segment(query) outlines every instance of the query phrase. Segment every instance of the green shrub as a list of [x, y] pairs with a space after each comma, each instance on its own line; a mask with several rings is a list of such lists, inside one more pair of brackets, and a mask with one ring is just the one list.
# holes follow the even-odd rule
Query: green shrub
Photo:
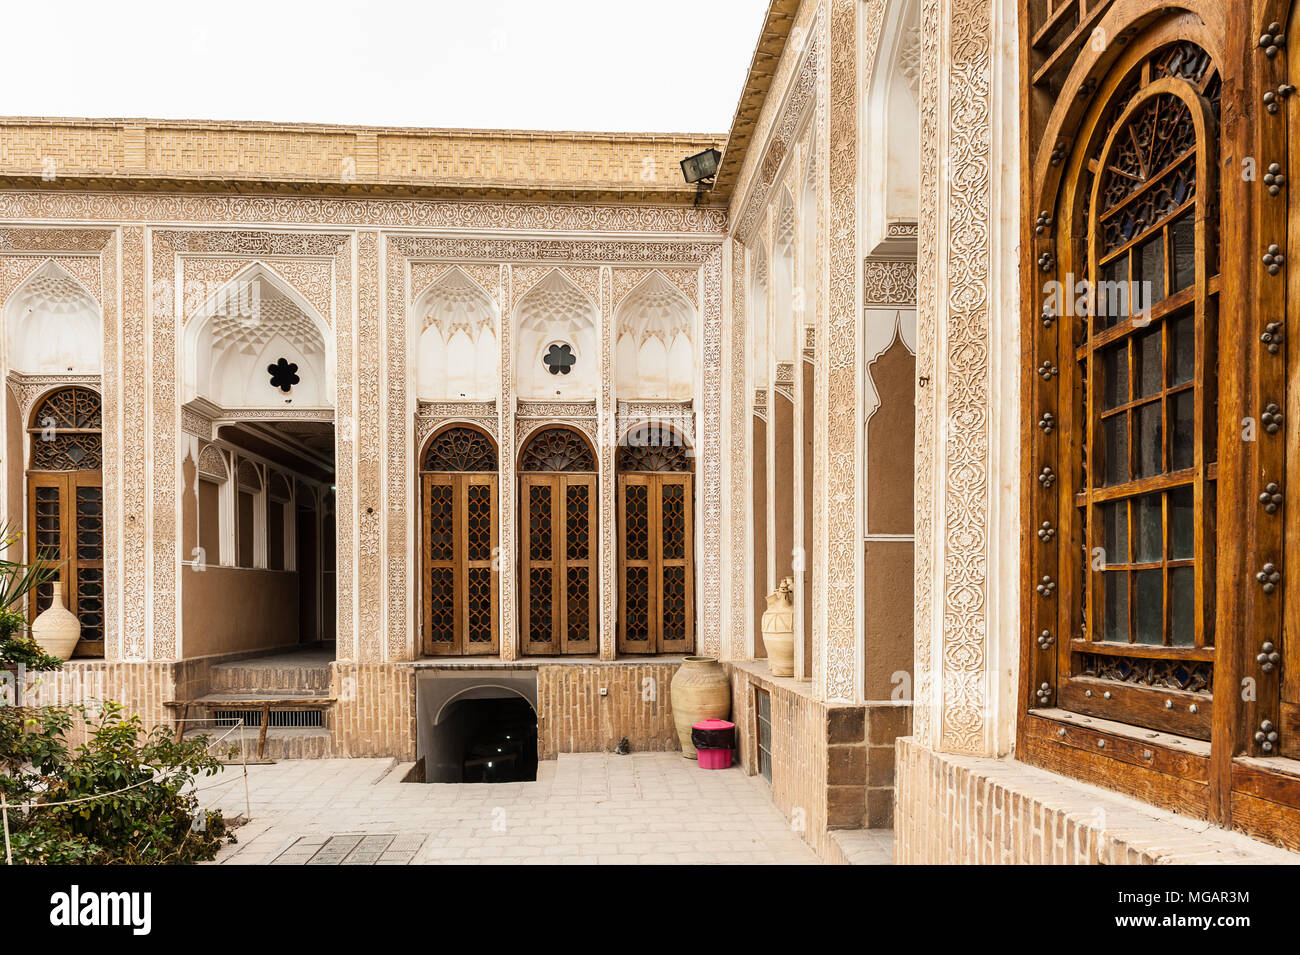
[[[39, 864], [180, 864], [213, 859], [222, 843], [236, 841], [219, 811], [202, 811], [194, 794], [184, 791], [190, 782], [219, 772], [223, 765], [204, 739], [177, 739], [166, 726], [146, 730], [138, 716], [123, 716], [121, 705], [109, 702], [97, 717], [82, 706], [29, 708], [0, 706], [0, 792], [8, 804], [29, 804], [8, 813], [14, 863]], [[87, 740], [73, 749], [64, 742], [78, 718], [85, 720]], [[88, 796], [100, 797], [67, 805], [54, 805]]]

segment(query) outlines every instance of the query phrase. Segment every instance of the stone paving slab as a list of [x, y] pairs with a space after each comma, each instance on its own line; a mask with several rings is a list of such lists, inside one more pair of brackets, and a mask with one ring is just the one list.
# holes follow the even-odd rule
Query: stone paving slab
[[[424, 784], [399, 782], [406, 770], [393, 759], [288, 760], [247, 768], [252, 821], [235, 830], [239, 843], [222, 849], [217, 864], [814, 864], [818, 859], [776, 808], [762, 783], [737, 768], [709, 772], [676, 753], [641, 753], [624, 756], [609, 754], [567, 754], [541, 764], [536, 782], [496, 784]], [[199, 802], [232, 816], [244, 812], [243, 786], [211, 785], [227, 779], [204, 780]], [[242, 767], [228, 767], [223, 776], [234, 778]]]

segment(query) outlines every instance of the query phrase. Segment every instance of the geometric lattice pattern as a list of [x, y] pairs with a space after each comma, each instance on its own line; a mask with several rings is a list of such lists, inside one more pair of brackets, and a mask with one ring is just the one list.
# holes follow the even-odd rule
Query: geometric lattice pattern
[[649, 566], [628, 566], [625, 571], [624, 591], [623, 595], [625, 620], [625, 640], [638, 643], [647, 643], [651, 636], [649, 627], [650, 609]]
[[569, 561], [587, 560], [589, 556], [590, 534], [590, 489], [584, 485], [572, 485], [567, 488], [566, 497], [566, 523], [565, 530], [567, 543], [566, 556]]
[[686, 555], [685, 486], [678, 484], [662, 486], [660, 530], [662, 543], [662, 559], [683, 559]]
[[625, 521], [623, 529], [623, 543], [626, 559], [637, 561], [648, 560], [650, 555], [649, 546], [649, 515], [648, 486], [643, 484], [625, 486]]
[[687, 637], [686, 568], [680, 565], [663, 567], [662, 616], [663, 640], [682, 640]]
[[542, 643], [552, 643], [553, 632], [553, 573], [551, 568], [532, 567], [529, 572], [528, 640], [533, 642]]
[[590, 638], [591, 586], [590, 569], [586, 567], [568, 567], [567, 573], [566, 610], [567, 634], [570, 641], [576, 643], [586, 643]]
[[551, 559], [552, 547], [552, 518], [551, 487], [544, 485], [533, 485], [529, 490], [528, 524], [529, 530], [529, 558], [535, 561], [547, 561]]
[[433, 485], [428, 488], [428, 509], [429, 517], [426, 544], [430, 561], [438, 562], [455, 560], [455, 535], [453, 498], [454, 488], [450, 485]]

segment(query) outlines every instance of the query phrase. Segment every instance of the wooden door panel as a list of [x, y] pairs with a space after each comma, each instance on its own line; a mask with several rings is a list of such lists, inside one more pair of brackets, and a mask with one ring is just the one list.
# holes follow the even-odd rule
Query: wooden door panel
[[659, 571], [656, 605], [660, 631], [660, 651], [667, 653], [690, 653], [693, 648], [693, 574], [692, 479], [690, 474], [665, 474], [656, 476], [657, 492], [655, 529], [658, 536]]
[[[77, 615], [82, 625], [82, 637], [74, 651], [77, 656], [102, 656], [104, 647], [104, 535], [102, 477], [99, 471], [72, 471], [60, 473], [32, 472], [28, 474], [28, 560], [34, 563], [59, 564], [56, 579], [61, 585], [68, 610]], [[37, 588], [36, 599], [29, 603], [30, 619], [49, 607], [53, 590], [51, 581]]]
[[672, 473], [620, 473], [619, 520], [621, 548], [619, 558], [620, 607], [619, 612], [619, 650], [626, 653], [684, 653], [693, 650], [692, 480], [690, 474]]
[[490, 654], [498, 651], [499, 586], [496, 568], [498, 531], [497, 508], [497, 475], [488, 473], [461, 475], [460, 498], [462, 502], [463, 529], [459, 538], [464, 548], [461, 576], [464, 592], [462, 611], [465, 652], [469, 654]]
[[520, 542], [521, 618], [525, 654], [596, 654], [597, 648], [598, 591], [597, 587], [596, 476], [587, 474], [535, 473], [521, 475], [520, 510], [526, 525]]
[[540, 474], [525, 474], [520, 476], [520, 511], [524, 521], [524, 532], [520, 536], [521, 558], [520, 562], [521, 622], [523, 652], [529, 654], [557, 654], [560, 649], [557, 634], [558, 609], [555, 598], [557, 562], [554, 534], [558, 494], [560, 483], [558, 475]]
[[596, 479], [594, 475], [566, 474], [562, 476], [563, 492], [561, 517], [563, 530], [563, 574], [557, 576], [557, 603], [562, 606], [562, 652], [568, 654], [597, 653], [597, 594]]
[[619, 474], [618, 517], [620, 547], [619, 562], [619, 651], [623, 653], [655, 653], [654, 611], [652, 603], [651, 575], [653, 571], [652, 540], [651, 476], [643, 474]]
[[498, 584], [495, 563], [498, 530], [496, 512], [497, 494], [496, 475], [488, 473], [427, 473], [423, 475], [422, 540], [422, 624], [424, 653], [435, 655], [496, 653], [498, 646]]

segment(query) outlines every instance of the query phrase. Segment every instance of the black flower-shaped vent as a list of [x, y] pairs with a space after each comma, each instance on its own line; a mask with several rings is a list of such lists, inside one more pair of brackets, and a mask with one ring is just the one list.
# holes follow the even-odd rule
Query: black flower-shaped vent
[[271, 386], [278, 388], [283, 392], [288, 393], [292, 387], [300, 382], [298, 374], [298, 365], [287, 361], [281, 357], [276, 363], [267, 366]]
[[542, 360], [552, 375], [562, 374], [567, 375], [577, 360], [568, 344], [556, 345], [552, 344]]

